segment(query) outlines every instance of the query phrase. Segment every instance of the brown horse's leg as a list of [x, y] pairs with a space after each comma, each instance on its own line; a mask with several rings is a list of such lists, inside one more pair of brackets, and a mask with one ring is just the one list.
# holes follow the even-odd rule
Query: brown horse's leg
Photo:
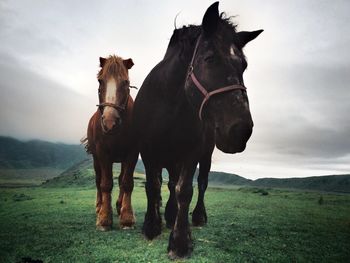
[[125, 167], [123, 177], [122, 175], [121, 187], [120, 187], [123, 194], [121, 209], [120, 218], [120, 225], [125, 228], [127, 228], [132, 227], [135, 223], [136, 220], [134, 214], [132, 207], [131, 200], [131, 196], [133, 189], [134, 185], [133, 176], [134, 171], [138, 158], [138, 153], [130, 153], [127, 158], [127, 162], [123, 162], [121, 165]]
[[116, 204], [117, 214], [120, 215], [120, 213], [122, 205], [123, 195], [124, 195], [123, 190], [122, 184], [123, 178], [125, 171], [125, 164], [123, 163], [121, 163], [121, 169], [120, 174], [118, 178], [119, 189], [119, 193], [118, 198]]
[[169, 178], [168, 187], [170, 194], [165, 208], [165, 212], [164, 216], [166, 221], [166, 226], [171, 229], [173, 228], [175, 221], [177, 213], [177, 204], [175, 190], [176, 185], [178, 180], [178, 176], [179, 174], [174, 165], [173, 167], [171, 167], [167, 168], [169, 174]]
[[198, 198], [196, 206], [192, 214], [192, 222], [194, 226], [202, 226], [207, 223], [207, 216], [205, 207], [204, 202], [204, 195], [207, 188], [208, 182], [208, 175], [210, 170], [211, 164], [211, 153], [206, 155], [200, 160], [199, 165], [199, 174], [197, 179], [198, 185]]
[[157, 236], [161, 234], [161, 226], [162, 222], [159, 207], [160, 209], [160, 193], [161, 187], [160, 178], [162, 169], [159, 167], [151, 165], [143, 158], [145, 164], [146, 172], [146, 186], [145, 184], [147, 199], [147, 209], [142, 230], [146, 238], [150, 240]]
[[102, 198], [100, 186], [101, 180], [101, 168], [96, 157], [94, 155], [93, 157], [93, 161], [95, 173], [96, 189], [97, 189], [96, 198], [96, 213], [98, 214], [100, 210], [102, 202]]
[[179, 257], [183, 257], [187, 256], [191, 253], [193, 246], [192, 244], [191, 233], [188, 220], [189, 206], [192, 198], [193, 192], [193, 188], [192, 184], [193, 176], [195, 172], [197, 162], [192, 162], [182, 166], [176, 188], [176, 196], [178, 208], [178, 211], [174, 226], [169, 238], [169, 243], [168, 247], [169, 257], [172, 259]]
[[112, 225], [112, 217], [111, 196], [111, 192], [113, 187], [112, 166], [112, 162], [107, 162], [102, 165], [101, 166], [101, 181], [100, 186], [101, 190], [102, 202], [101, 208], [98, 214], [96, 223], [97, 229], [104, 231], [110, 230]]

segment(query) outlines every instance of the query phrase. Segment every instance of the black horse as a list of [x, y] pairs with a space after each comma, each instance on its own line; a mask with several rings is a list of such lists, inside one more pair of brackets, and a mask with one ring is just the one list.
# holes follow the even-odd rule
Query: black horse
[[193, 192], [192, 181], [198, 162], [200, 166], [198, 179], [199, 197], [192, 218], [194, 225], [203, 225], [206, 221], [206, 214], [203, 200], [211, 164], [211, 156], [215, 146], [225, 153], [243, 152], [252, 133], [253, 123], [250, 112], [246, 90], [243, 80], [243, 73], [247, 65], [242, 49], [247, 43], [257, 37], [263, 31], [245, 32], [236, 32], [235, 27], [224, 14], [218, 15], [218, 1], [209, 7], [204, 16], [201, 26], [189, 26], [174, 30], [165, 57], [150, 73], [145, 80], [137, 96], [134, 106], [134, 126], [137, 143], [146, 171], [146, 190], [148, 202], [142, 233], [150, 240], [161, 233], [160, 194], [162, 167], [169, 171], [169, 184], [170, 196], [165, 208], [165, 217], [167, 225], [173, 227], [169, 241], [168, 251], [171, 258], [188, 256], [191, 252], [192, 244], [188, 219], [189, 207]]

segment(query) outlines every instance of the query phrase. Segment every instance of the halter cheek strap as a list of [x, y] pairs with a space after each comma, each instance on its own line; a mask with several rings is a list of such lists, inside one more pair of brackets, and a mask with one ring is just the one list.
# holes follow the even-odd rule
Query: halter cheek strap
[[196, 44], [191, 61], [190, 65], [189, 66], [189, 71], [187, 77], [187, 78], [191, 77], [191, 79], [194, 84], [199, 90], [203, 95], [204, 97], [201, 104], [199, 111], [199, 119], [202, 120], [202, 111], [205, 104], [210, 98], [212, 96], [216, 94], [223, 93], [228, 91], [237, 90], [246, 90], [246, 87], [240, 84], [235, 84], [219, 88], [210, 92], [207, 91], [199, 81], [196, 77], [193, 71], [194, 67], [193, 66], [194, 61], [198, 48], [201, 37], [201, 35], [200, 35], [197, 40]]

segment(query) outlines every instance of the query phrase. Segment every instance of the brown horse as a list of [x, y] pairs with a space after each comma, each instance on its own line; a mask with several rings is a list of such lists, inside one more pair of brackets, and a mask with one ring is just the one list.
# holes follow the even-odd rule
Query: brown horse
[[96, 199], [97, 229], [104, 231], [111, 229], [112, 221], [111, 193], [113, 186], [113, 178], [112, 167], [114, 162], [121, 162], [121, 171], [119, 177], [119, 195], [117, 203], [117, 211], [120, 216], [120, 225], [123, 227], [130, 227], [134, 225], [135, 219], [131, 204], [131, 195], [133, 188], [133, 172], [136, 164], [137, 158], [129, 149], [130, 138], [130, 125], [133, 107], [133, 100], [129, 94], [130, 90], [128, 70], [134, 65], [132, 59], [123, 60], [122, 58], [113, 55], [106, 58], [100, 58], [100, 70], [97, 76], [99, 84], [98, 94], [99, 96], [99, 102], [98, 109], [91, 118], [88, 125], [86, 144], [87, 151], [93, 155], [93, 159], [96, 176], [96, 180], [97, 194]]

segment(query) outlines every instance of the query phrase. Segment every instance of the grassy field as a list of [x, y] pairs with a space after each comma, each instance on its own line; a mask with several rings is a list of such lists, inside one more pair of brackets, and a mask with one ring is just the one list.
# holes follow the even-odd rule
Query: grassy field
[[[202, 228], [193, 228], [194, 252], [185, 262], [350, 262], [350, 195], [321, 194], [324, 201], [320, 201], [320, 193], [312, 192], [272, 190], [262, 190], [251, 188], [221, 189], [211, 188], [207, 191], [206, 200], [209, 224]], [[142, 184], [138, 183], [133, 194], [133, 203], [137, 218], [135, 230], [120, 230], [115, 215], [114, 228], [111, 232], [99, 232], [95, 230], [95, 214], [94, 209], [95, 189], [91, 187], [46, 188], [42, 187], [1, 189], [0, 200], [0, 262], [17, 262], [23, 257], [29, 257], [47, 262], [169, 262], [166, 251], [169, 232], [165, 227], [161, 236], [153, 241], [146, 241], [140, 232], [146, 207], [146, 199]], [[168, 197], [168, 191], [163, 187], [163, 201]]]
[[0, 187], [11, 187], [28, 186], [41, 185], [45, 181], [52, 178], [56, 177], [63, 172], [63, 169], [48, 167], [40, 167], [42, 168], [20, 169], [10, 169], [0, 168]]

